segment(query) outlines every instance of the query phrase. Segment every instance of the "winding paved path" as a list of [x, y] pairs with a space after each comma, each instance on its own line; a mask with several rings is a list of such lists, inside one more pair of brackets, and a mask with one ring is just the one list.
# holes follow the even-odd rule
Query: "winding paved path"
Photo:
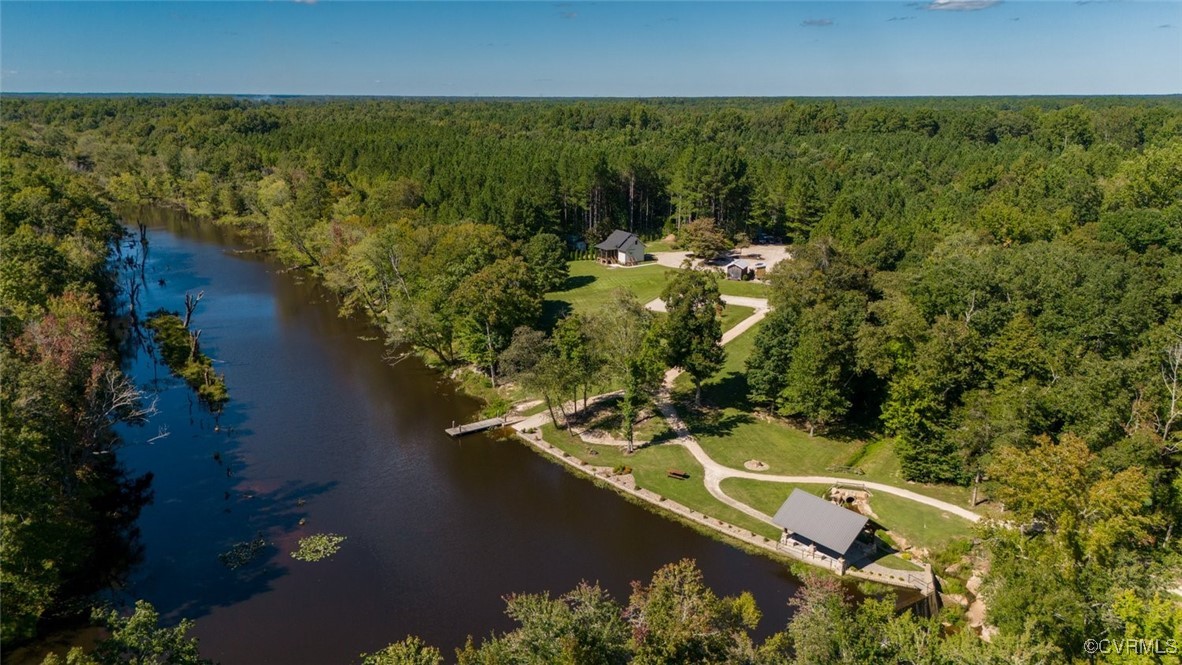
[[[760, 298], [739, 296], [721, 295], [723, 302], [727, 304], [751, 308], [755, 310], [753, 314], [744, 319], [722, 334], [721, 343], [725, 345], [752, 327], [764, 318], [770, 310], [768, 299]], [[656, 312], [667, 312], [665, 303], [662, 299], [657, 298], [645, 304], [646, 309]]]
[[677, 413], [672, 401], [670, 392], [673, 382], [680, 373], [674, 369], [666, 373], [665, 382], [658, 400], [657, 407], [677, 437], [669, 442], [685, 447], [704, 468], [704, 482], [711, 495], [730, 506], [765, 522], [772, 523], [771, 517], [747, 505], [728, 496], [721, 488], [721, 482], [728, 478], [743, 478], [763, 481], [799, 484], [821, 484], [854, 483], [875, 491], [902, 497], [956, 515], [972, 522], [982, 519], [980, 515], [965, 508], [902, 488], [881, 483], [826, 476], [798, 476], [769, 474], [736, 469], [716, 462], [708, 455]]
[[[742, 478], [762, 481], [798, 484], [820, 484], [855, 483], [871, 490], [893, 495], [920, 503], [974, 522], [980, 521], [982, 517], [971, 510], [906, 489], [881, 483], [826, 476], [805, 476], [775, 475], [736, 469], [720, 464], [709, 456], [680, 417], [673, 403], [671, 392], [675, 379], [681, 374], [681, 370], [671, 369], [666, 372], [663, 385], [656, 401], [656, 407], [668, 423], [676, 438], [661, 445], [675, 444], [686, 448], [703, 468], [705, 487], [712, 496], [727, 505], [764, 522], [774, 524], [771, 517], [752, 507], [727, 495], [721, 488], [722, 481], [728, 478]], [[770, 310], [767, 299], [723, 295], [722, 299], [729, 304], [755, 308], [755, 312], [722, 335], [722, 344], [727, 344], [762, 320]], [[550, 420], [548, 413], [542, 412], [514, 424], [513, 428], [520, 432], [533, 428], [539, 428]], [[647, 309], [664, 312], [664, 302], [658, 299], [646, 304]], [[615, 393], [608, 393], [591, 398], [595, 402]]]

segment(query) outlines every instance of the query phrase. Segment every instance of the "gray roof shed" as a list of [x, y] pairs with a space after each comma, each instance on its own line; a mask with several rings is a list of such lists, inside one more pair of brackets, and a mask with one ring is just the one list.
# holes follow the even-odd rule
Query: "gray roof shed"
[[605, 240], [596, 246], [597, 249], [610, 251], [625, 250], [625, 251], [634, 245], [640, 244], [640, 240], [635, 234], [620, 230], [614, 230]]
[[837, 505], [799, 489], [793, 489], [792, 493], [779, 509], [773, 519], [776, 524], [812, 542], [840, 555], [845, 553], [868, 522], [868, 518], [860, 514]]

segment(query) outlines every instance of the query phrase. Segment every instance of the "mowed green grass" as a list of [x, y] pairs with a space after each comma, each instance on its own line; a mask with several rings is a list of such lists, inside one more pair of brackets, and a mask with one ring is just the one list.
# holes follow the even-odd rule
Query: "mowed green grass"
[[[910, 483], [904, 479], [891, 440], [877, 440], [870, 443], [829, 439], [819, 435], [810, 438], [806, 432], [777, 421], [764, 419], [738, 409], [731, 407], [702, 414], [686, 412], [683, 416], [707, 453], [720, 463], [740, 470], [746, 460], [757, 459], [769, 466], [765, 473], [779, 475], [816, 475], [846, 478], [852, 482], [871, 481], [903, 487], [915, 492], [961, 506], [968, 506], [971, 489], [959, 486]], [[856, 468], [864, 473], [858, 474], [838, 469], [844, 466], [864, 448], [868, 451], [856, 461]]]
[[746, 362], [753, 351], [755, 337], [762, 323], [748, 330], [724, 347], [727, 355], [723, 368], [703, 385], [703, 401], [710, 408], [699, 410], [687, 408], [692, 399], [692, 384], [687, 375], [680, 376], [675, 385], [677, 397], [682, 404], [682, 416], [709, 455], [724, 465], [740, 469], [747, 460], [757, 459], [770, 465], [766, 473], [777, 474], [815, 475], [847, 458], [857, 450], [857, 444], [837, 442], [818, 436], [810, 437], [805, 433], [782, 423], [765, 419], [753, 414], [747, 399]]
[[[682, 416], [709, 455], [722, 464], [741, 470], [746, 460], [757, 459], [770, 465], [766, 473], [782, 475], [822, 475], [880, 482], [899, 486], [958, 505], [968, 506], [971, 489], [959, 486], [910, 483], [904, 478], [891, 439], [879, 439], [869, 442], [836, 440], [818, 434], [811, 437], [804, 431], [781, 421], [757, 415], [747, 399], [746, 362], [753, 352], [755, 338], [761, 322], [725, 346], [727, 357], [722, 369], [703, 385], [703, 400], [709, 408], [699, 411], [687, 407], [692, 398], [692, 385], [687, 375], [679, 376], [675, 384], [676, 397], [681, 403]], [[835, 469], [852, 465], [861, 471], [862, 475]]]
[[[778, 538], [778, 529], [753, 518], [719, 501], [709, 494], [704, 485], [704, 471], [688, 451], [677, 445], [656, 445], [640, 449], [628, 456], [618, 447], [587, 444], [581, 440], [555, 428], [552, 423], [548, 423], [541, 429], [545, 440], [574, 458], [584, 461], [589, 465], [614, 467], [624, 465], [631, 467], [638, 486], [656, 493], [706, 515], [769, 538]], [[670, 478], [667, 473], [671, 468], [689, 473], [689, 478], [684, 480]]]
[[[569, 263], [570, 274], [563, 289], [545, 295], [543, 322], [548, 329], [560, 318], [573, 313], [587, 313], [612, 304], [615, 300], [615, 293], [619, 288], [629, 291], [643, 304], [658, 298], [666, 283], [671, 270], [655, 264], [636, 268], [611, 268], [594, 261], [583, 260]], [[735, 305], [725, 305], [722, 315], [722, 331], [726, 331], [754, 313], [754, 308]]]
[[[890, 531], [903, 537], [911, 544], [927, 548], [940, 547], [955, 538], [971, 537], [973, 525], [964, 519], [914, 501], [881, 492], [873, 492], [869, 505], [878, 517], [877, 521]], [[795, 487], [819, 496], [824, 494], [830, 486], [818, 484], [794, 484], [738, 478], [729, 478], [722, 481], [721, 488], [727, 495], [769, 515], [773, 515]]]
[[[891, 440], [843, 441], [813, 436], [784, 422], [755, 415], [747, 399], [746, 362], [753, 352], [758, 325], [726, 345], [726, 359], [720, 371], [703, 385], [703, 398], [709, 408], [700, 411], [688, 408], [693, 386], [684, 374], [674, 386], [682, 414], [708, 454], [721, 464], [742, 470], [745, 461], [756, 458], [770, 465], [766, 473], [785, 475], [825, 475], [889, 483], [960, 505], [967, 505], [969, 490], [961, 487], [920, 485], [905, 482]], [[774, 529], [712, 498], [700, 483], [700, 469], [689, 453], [678, 447], [653, 446], [626, 457], [618, 447], [590, 446], [548, 425], [544, 431], [545, 439], [577, 458], [598, 466], [631, 465], [641, 486], [709, 515], [769, 537], [776, 537]], [[660, 296], [670, 270], [656, 266], [633, 269], [612, 269], [592, 261], [571, 262], [571, 275], [566, 290], [547, 295], [548, 313], [589, 311], [612, 303], [616, 288], [629, 289], [643, 303]], [[914, 502], [887, 496], [883, 510], [897, 526], [883, 522], [913, 543], [927, 547], [970, 532], [968, 522]], [[791, 486], [731, 479], [723, 486], [729, 495], [772, 515], [791, 490]], [[665, 473], [678, 459], [695, 468], [699, 483], [669, 479]], [[723, 328], [728, 329], [752, 313], [751, 308], [727, 306], [723, 315]], [[720, 281], [720, 288], [765, 288], [757, 284]], [[855, 466], [864, 474], [836, 471], [836, 467]], [[735, 482], [753, 483], [752, 487], [729, 485]], [[824, 491], [825, 487], [803, 486], [810, 490]]]
[[723, 332], [728, 331], [743, 320], [754, 314], [755, 310], [754, 308], [736, 305], [725, 304], [721, 318], [721, 328]]
[[769, 422], [735, 408], [696, 414], [686, 421], [708, 454], [721, 464], [741, 470], [747, 460], [759, 460], [769, 465], [765, 473], [781, 475], [833, 475], [825, 469], [837, 465], [855, 450], [857, 444], [834, 441], [817, 436], [811, 437], [801, 431], [776, 422]]
[[855, 475], [848, 473], [835, 473], [830, 475], [846, 476], [856, 480], [863, 479], [906, 488], [912, 491], [964, 507], [969, 507], [971, 496], [971, 488], [953, 485], [940, 485], [909, 482], [903, 475], [900, 462], [895, 452], [893, 439], [877, 439], [863, 445], [865, 450], [859, 450], [854, 462], [855, 466], [863, 471], [864, 475]]
[[652, 254], [658, 252], [664, 252], [677, 251], [673, 244], [664, 240], [645, 241], [645, 250], [647, 254]]
[[[726, 356], [722, 367], [716, 375], [703, 383], [703, 399], [713, 405], [747, 407], [746, 362], [753, 352], [756, 333], [763, 324], [760, 322], [724, 346]], [[692, 382], [688, 374], [683, 373], [676, 380], [674, 386], [675, 394], [679, 401], [692, 398]], [[748, 317], [755, 310], [728, 305], [727, 309], [733, 308], [745, 310]], [[724, 326], [724, 331], [730, 328]]]
[[[602, 430], [621, 440], [627, 436], [619, 409], [620, 397], [610, 397], [590, 407], [590, 412], [583, 417], [579, 427], [581, 430], [590, 429]], [[633, 440], [638, 444], [672, 437], [672, 433], [667, 422], [655, 409], [646, 409], [642, 418], [634, 424]]]
[[634, 268], [610, 268], [595, 261], [584, 260], [569, 262], [569, 275], [565, 288], [545, 295], [543, 319], [549, 326], [567, 314], [589, 312], [614, 302], [614, 294], [617, 289], [625, 289], [633, 293], [641, 303], [646, 303], [658, 297], [666, 282], [669, 269], [655, 264]]
[[800, 489], [819, 497], [825, 495], [830, 485], [820, 484], [797, 484], [763, 481], [741, 478], [726, 478], [721, 483], [721, 488], [725, 494], [754, 508], [770, 516], [774, 515], [794, 489]]
[[878, 492], [871, 497], [870, 506], [884, 526], [908, 540], [911, 544], [926, 548], [939, 548], [955, 538], [970, 538], [973, 534], [973, 524], [962, 518], [904, 498]]

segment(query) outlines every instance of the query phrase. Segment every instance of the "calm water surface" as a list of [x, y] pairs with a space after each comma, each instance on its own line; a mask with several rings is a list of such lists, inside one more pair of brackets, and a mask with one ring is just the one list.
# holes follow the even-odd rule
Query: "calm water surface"
[[[232, 399], [217, 419], [195, 401], [187, 388], [141, 349], [127, 367], [140, 383], [160, 389], [159, 414], [145, 427], [128, 430], [121, 458], [132, 473], [153, 472], [154, 499], [139, 519], [145, 558], [132, 572], [126, 596], [150, 600], [167, 618], [193, 617], [204, 655], [225, 663], [340, 663], [415, 633], [449, 654], [467, 638], [509, 628], [502, 597], [512, 592], [567, 591], [582, 580], [596, 581], [624, 600], [631, 580], [647, 580], [659, 566], [686, 557], [696, 559], [711, 587], [725, 595], [751, 589], [764, 613], [762, 635], [783, 628], [789, 615], [786, 603], [798, 585], [782, 565], [738, 551], [653, 514], [564, 471], [518, 443], [476, 435], [455, 442], [442, 428], [477, 416], [477, 405], [413, 358], [389, 366], [375, 332], [358, 319], [340, 318], [333, 297], [301, 273], [286, 273], [265, 257], [233, 252], [246, 246], [229, 231], [190, 222], [178, 213], [160, 210], [141, 213], [150, 239], [140, 311], [163, 307], [182, 312], [184, 292], [206, 292], [194, 318], [205, 351], [225, 375]], [[331, 531], [348, 537], [337, 556], [319, 563], [298, 562], [288, 557], [299, 536]], [[272, 544], [251, 565], [231, 571], [219, 562], [218, 554], [258, 534]]]

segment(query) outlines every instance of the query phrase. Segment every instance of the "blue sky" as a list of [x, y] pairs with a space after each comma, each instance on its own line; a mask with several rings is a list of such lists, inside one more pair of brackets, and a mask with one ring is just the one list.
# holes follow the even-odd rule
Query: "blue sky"
[[1182, 2], [1039, 0], [942, 0], [914, 2], [334, 2], [5, 2], [0, 3], [0, 92], [140, 92], [260, 94], [562, 96], [748, 96], [1084, 94], [1182, 94]]

